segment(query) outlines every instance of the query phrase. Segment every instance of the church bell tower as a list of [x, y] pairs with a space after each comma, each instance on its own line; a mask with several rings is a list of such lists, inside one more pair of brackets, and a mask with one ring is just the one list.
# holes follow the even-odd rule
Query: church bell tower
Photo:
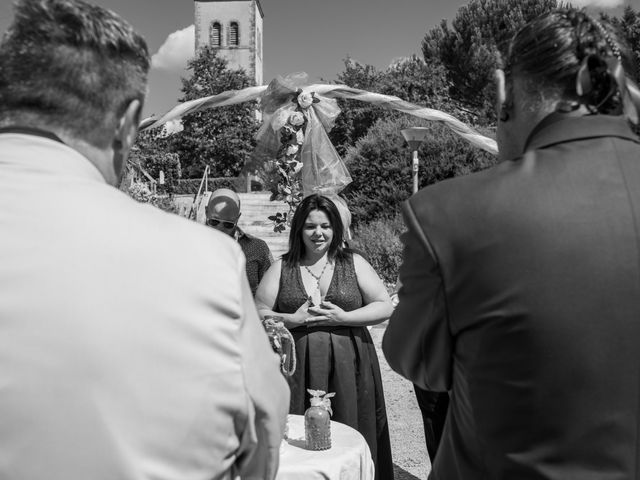
[[263, 85], [263, 54], [262, 50], [263, 30], [263, 12], [259, 0], [195, 0], [195, 46], [197, 52], [202, 46], [209, 45], [217, 49], [220, 55], [228, 60], [230, 69], [244, 69], [248, 76], [255, 80], [256, 85]]

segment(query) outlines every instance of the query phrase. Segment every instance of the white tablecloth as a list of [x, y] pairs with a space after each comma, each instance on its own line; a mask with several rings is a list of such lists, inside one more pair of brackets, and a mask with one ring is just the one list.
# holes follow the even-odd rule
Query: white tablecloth
[[374, 466], [370, 451], [364, 438], [359, 432], [348, 426], [338, 422], [331, 421], [331, 433], [332, 445], [330, 449], [321, 451], [314, 451], [305, 449], [304, 417], [300, 415], [288, 415], [288, 440], [283, 441], [280, 451], [280, 465], [277, 480], [374, 480]]

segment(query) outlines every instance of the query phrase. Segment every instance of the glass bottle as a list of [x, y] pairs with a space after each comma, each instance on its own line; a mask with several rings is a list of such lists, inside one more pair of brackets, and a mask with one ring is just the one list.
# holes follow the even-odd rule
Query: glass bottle
[[330, 414], [319, 395], [314, 392], [310, 401], [312, 405], [305, 411], [305, 437], [307, 450], [325, 450], [331, 448]]

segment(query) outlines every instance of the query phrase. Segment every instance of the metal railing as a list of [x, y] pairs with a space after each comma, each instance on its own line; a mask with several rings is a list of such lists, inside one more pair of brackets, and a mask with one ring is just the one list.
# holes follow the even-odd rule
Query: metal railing
[[204, 196], [208, 190], [208, 179], [210, 168], [208, 164], [205, 168], [200, 184], [199, 188], [197, 192], [194, 196], [192, 204], [187, 218], [190, 219], [196, 220], [197, 216], [197, 212], [199, 211]]

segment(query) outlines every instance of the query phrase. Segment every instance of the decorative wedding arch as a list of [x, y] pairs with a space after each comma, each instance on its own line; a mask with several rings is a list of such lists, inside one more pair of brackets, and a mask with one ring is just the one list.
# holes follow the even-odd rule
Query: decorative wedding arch
[[[441, 111], [420, 106], [395, 97], [353, 88], [344, 85], [318, 84], [307, 85], [307, 75], [302, 72], [283, 77], [276, 77], [269, 85], [251, 87], [240, 90], [230, 91], [181, 103], [170, 110], [159, 118], [147, 118], [140, 123], [140, 130], [157, 128], [175, 121], [188, 114], [214, 108], [232, 105], [250, 101], [259, 101], [263, 116], [263, 123], [257, 135], [257, 146], [253, 156], [253, 162], [273, 162], [279, 178], [278, 196], [290, 206], [290, 213], [303, 197], [314, 192], [330, 195], [335, 195], [351, 182], [351, 178], [342, 160], [335, 150], [327, 135], [340, 111], [336, 100], [341, 98], [361, 101], [408, 114], [423, 119], [442, 123], [471, 144], [497, 156], [497, 146], [495, 140], [482, 135], [453, 116]], [[274, 218], [275, 230], [282, 230], [287, 222], [287, 213]]]

